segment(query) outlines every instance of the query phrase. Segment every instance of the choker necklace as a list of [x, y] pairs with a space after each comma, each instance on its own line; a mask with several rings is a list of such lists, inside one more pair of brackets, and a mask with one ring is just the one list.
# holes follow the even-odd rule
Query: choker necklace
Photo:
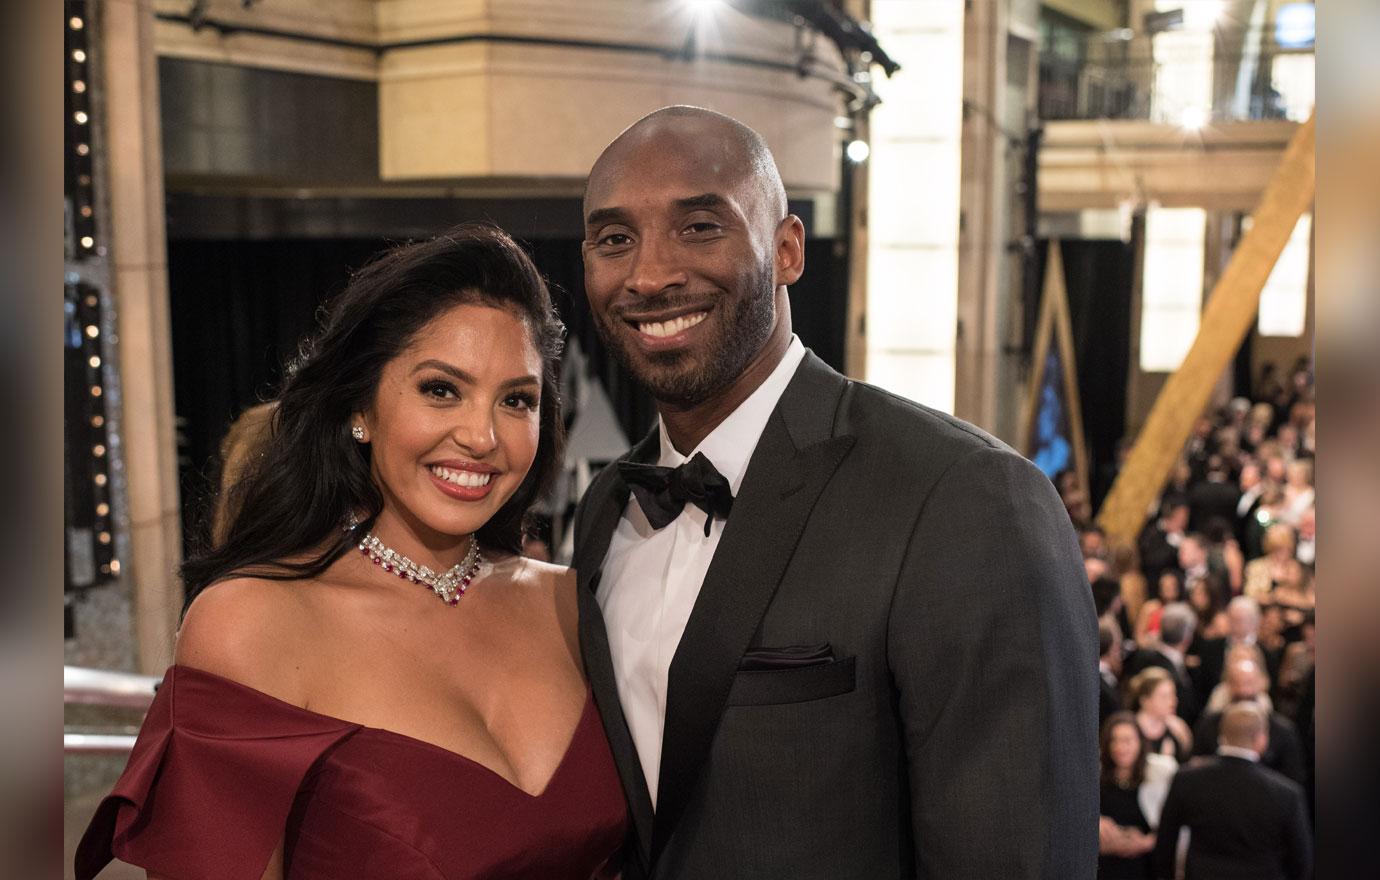
[[476, 537], [472, 535], [469, 548], [464, 558], [456, 565], [440, 575], [426, 566], [417, 564], [383, 544], [371, 531], [366, 534], [358, 546], [362, 553], [386, 572], [390, 572], [405, 580], [426, 586], [450, 607], [456, 606], [476, 575], [483, 561]]

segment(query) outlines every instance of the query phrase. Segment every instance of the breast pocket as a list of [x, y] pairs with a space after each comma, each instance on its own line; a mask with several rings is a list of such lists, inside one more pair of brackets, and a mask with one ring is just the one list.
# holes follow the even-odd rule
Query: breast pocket
[[728, 698], [728, 706], [776, 705], [804, 702], [835, 696], [854, 691], [856, 657], [848, 657], [831, 662], [790, 668], [741, 670], [736, 673]]

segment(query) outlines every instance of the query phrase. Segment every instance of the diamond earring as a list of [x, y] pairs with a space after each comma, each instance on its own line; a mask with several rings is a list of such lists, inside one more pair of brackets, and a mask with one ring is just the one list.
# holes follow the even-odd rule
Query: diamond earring
[[366, 436], [365, 430], [362, 426], [356, 425], [352, 427], [351, 432], [352, 437], [358, 442], [364, 443]]

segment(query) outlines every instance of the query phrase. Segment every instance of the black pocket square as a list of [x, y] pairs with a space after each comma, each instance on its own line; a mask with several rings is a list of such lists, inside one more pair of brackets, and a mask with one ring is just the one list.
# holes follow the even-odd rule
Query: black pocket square
[[739, 671], [783, 669], [825, 664], [834, 661], [832, 646], [828, 643], [814, 645], [799, 645], [780, 647], [759, 647], [749, 648], [744, 654], [739, 665]]

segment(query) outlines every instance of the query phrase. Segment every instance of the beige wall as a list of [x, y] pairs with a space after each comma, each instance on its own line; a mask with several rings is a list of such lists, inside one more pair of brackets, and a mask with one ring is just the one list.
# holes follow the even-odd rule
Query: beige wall
[[[347, 0], [335, 3], [283, 0], [242, 8], [238, 0], [211, 0], [206, 13], [208, 20], [387, 47], [383, 50], [323, 45], [264, 34], [229, 33], [167, 20], [155, 23], [158, 52], [166, 56], [377, 81], [379, 85], [380, 176], [386, 181], [473, 180], [520, 181], [525, 191], [575, 192], [600, 148], [645, 112], [673, 103], [693, 103], [731, 114], [761, 132], [776, 154], [787, 187], [800, 195], [838, 190], [838, 135], [832, 123], [840, 105], [831, 83], [789, 72], [679, 54], [692, 31], [701, 52], [794, 65], [799, 56], [794, 27], [749, 16], [724, 5], [709, 22], [697, 22], [687, 5], [671, 0], [507, 0]], [[665, 54], [479, 40], [413, 47], [399, 44], [488, 35], [659, 47]], [[820, 65], [840, 76], [843, 66], [829, 41], [819, 39], [813, 51]], [[155, 0], [158, 11], [185, 17], [186, 2]]]

